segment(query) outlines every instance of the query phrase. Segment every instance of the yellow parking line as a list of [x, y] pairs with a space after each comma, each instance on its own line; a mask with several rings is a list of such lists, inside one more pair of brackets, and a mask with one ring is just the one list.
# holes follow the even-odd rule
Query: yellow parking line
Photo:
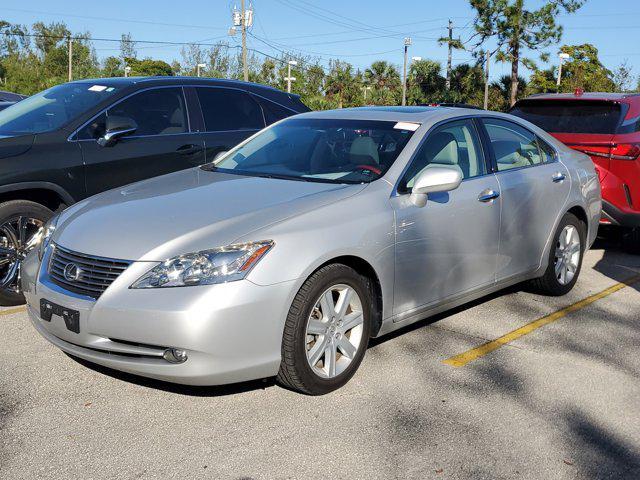
[[640, 275], [638, 275], [616, 284], [600, 292], [590, 296], [556, 312], [538, 319], [506, 334], [496, 339], [460, 354], [444, 360], [443, 363], [454, 367], [461, 367], [521, 337], [530, 333], [539, 328], [562, 318], [571, 313], [581, 309], [589, 305], [622, 289], [627, 286], [640, 281]]
[[26, 306], [21, 306], [19, 307], [13, 308], [0, 311], [0, 316], [10, 315], [16, 313], [21, 312], [26, 310]]

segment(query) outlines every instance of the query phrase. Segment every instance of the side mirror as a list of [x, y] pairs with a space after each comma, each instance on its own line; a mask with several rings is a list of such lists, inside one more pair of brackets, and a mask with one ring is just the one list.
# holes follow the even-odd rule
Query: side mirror
[[109, 147], [117, 143], [118, 139], [124, 136], [135, 132], [138, 127], [135, 121], [131, 118], [118, 116], [108, 116], [106, 119], [105, 134], [96, 140], [98, 144], [103, 147]]
[[410, 199], [414, 205], [421, 207], [425, 206], [427, 202], [427, 197], [428, 193], [445, 192], [457, 189], [463, 179], [462, 172], [458, 169], [443, 167], [432, 167], [426, 169], [415, 179]]

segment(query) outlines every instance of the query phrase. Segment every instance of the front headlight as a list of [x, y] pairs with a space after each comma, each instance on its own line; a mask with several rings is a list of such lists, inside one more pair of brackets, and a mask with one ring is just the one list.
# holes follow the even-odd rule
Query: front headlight
[[167, 260], [152, 269], [130, 286], [134, 289], [187, 286], [198, 285], [208, 285], [239, 280], [245, 278], [248, 273], [271, 248], [274, 244], [272, 240], [263, 241], [241, 244], [237, 244], [178, 256]]
[[38, 257], [41, 262], [45, 251], [49, 244], [52, 236], [56, 228], [59, 217], [59, 214], [53, 216], [42, 228], [33, 238], [34, 247], [38, 249]]

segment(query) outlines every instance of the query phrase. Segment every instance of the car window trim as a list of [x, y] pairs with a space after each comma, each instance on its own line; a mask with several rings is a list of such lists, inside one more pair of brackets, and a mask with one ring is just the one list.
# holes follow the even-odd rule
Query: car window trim
[[423, 136], [418, 145], [415, 149], [410, 158], [395, 182], [392, 194], [392, 196], [410, 195], [410, 191], [403, 191], [399, 188], [402, 181], [408, 170], [416, 158], [418, 154], [428, 139], [433, 133], [438, 128], [449, 123], [452, 123], [463, 120], [470, 120], [476, 131], [477, 138], [480, 143], [480, 149], [482, 153], [485, 166], [485, 173], [481, 175], [477, 175], [469, 178], [463, 178], [462, 183], [473, 180], [485, 177], [494, 174], [488, 167], [486, 153], [482, 144], [481, 135], [477, 128], [475, 120], [479, 116], [475, 115], [467, 115], [453, 118], [448, 118], [432, 125]]
[[[541, 166], [553, 163], [558, 160], [558, 154], [555, 148], [551, 147], [555, 154], [555, 158], [554, 162], [547, 162], [541, 161], [540, 163], [512, 168], [505, 170], [498, 170], [497, 162], [492, 144], [491, 139], [485, 124], [484, 123], [485, 120], [499, 120], [513, 124], [525, 130], [531, 134], [536, 142], [536, 145], [540, 154], [540, 147], [538, 143], [539, 135], [529, 129], [525, 126], [517, 122], [497, 116], [489, 116], [486, 115], [478, 117], [486, 134], [489, 148], [491, 152], [492, 163], [494, 170], [493, 174], [501, 174], [513, 171], [517, 171]], [[544, 143], [550, 146], [548, 142]]]
[[136, 95], [147, 91], [154, 90], [172, 88], [181, 90], [186, 113], [188, 131], [184, 132], [169, 134], [141, 135], [130, 135], [126, 138], [140, 138], [155, 137], [171, 135], [182, 135], [196, 133], [191, 130], [191, 125], [189, 112], [189, 108], [185, 93], [185, 86], [181, 85], [163, 85], [159, 86], [153, 86], [137, 90], [119, 99], [96, 114], [77, 128], [67, 137], [67, 141], [72, 142], [77, 142], [96, 141], [96, 139], [83, 139], [73, 138], [85, 127], [91, 122], [106, 112], [120, 103]]
[[[236, 87], [232, 87], [213, 85], [203, 85], [199, 86], [195, 86], [194, 89], [202, 117], [202, 123], [204, 130], [200, 133], [210, 133], [231, 132], [254, 131], [259, 131], [267, 126], [266, 117], [261, 102], [254, 98], [252, 98], [253, 93]], [[197, 93], [198, 88], [222, 89], [229, 90], [234, 90], [246, 94], [250, 99], [256, 103], [261, 113], [263, 123], [262, 127], [256, 129], [254, 128], [234, 129], [228, 130], [208, 130], [206, 124], [204, 113], [200, 99]]]

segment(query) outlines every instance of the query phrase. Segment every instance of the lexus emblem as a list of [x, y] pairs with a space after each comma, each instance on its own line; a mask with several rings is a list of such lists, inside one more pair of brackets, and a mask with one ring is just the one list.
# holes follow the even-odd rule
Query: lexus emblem
[[77, 264], [73, 263], [69, 263], [65, 265], [63, 273], [65, 279], [69, 281], [75, 281], [79, 280], [83, 272]]

